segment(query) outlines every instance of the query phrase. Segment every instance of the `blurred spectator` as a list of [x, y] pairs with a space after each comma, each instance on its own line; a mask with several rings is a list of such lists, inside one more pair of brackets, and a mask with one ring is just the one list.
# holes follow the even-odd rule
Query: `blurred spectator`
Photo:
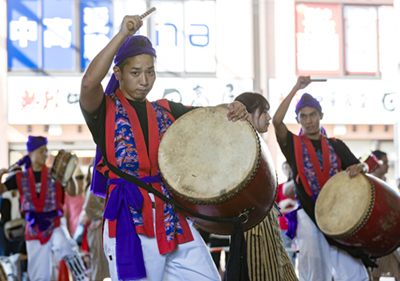
[[[90, 222], [87, 232], [87, 240], [89, 248], [91, 255], [91, 280], [102, 280], [105, 278], [110, 277], [108, 262], [104, 252], [102, 248], [102, 220], [104, 211], [105, 199], [96, 196], [87, 188], [86, 196], [86, 200], [83, 208], [85, 213], [87, 217]], [[85, 186], [89, 187], [91, 180], [91, 173], [89, 168], [87, 179], [88, 184]]]
[[[400, 257], [399, 248], [397, 250], [390, 254], [386, 256], [382, 257], [377, 260], [378, 267], [373, 272], [373, 281], [379, 281], [380, 277], [394, 277], [398, 280], [400, 280]], [[377, 150], [372, 153], [379, 159], [383, 162], [373, 170], [372, 173], [375, 176], [385, 181], [386, 181], [385, 175], [388, 170], [388, 160], [387, 155], [384, 151]]]
[[388, 162], [387, 153], [384, 152], [379, 150], [374, 150], [373, 153], [382, 163], [375, 168], [371, 171], [369, 172], [373, 175], [383, 180], [384, 181], [386, 181], [386, 177], [385, 175], [388, 171]]
[[[295, 247], [293, 240], [285, 234], [288, 229], [288, 221], [283, 215], [290, 212], [298, 205], [294, 197], [294, 190], [295, 188], [289, 163], [285, 161], [282, 165], [282, 169], [287, 178], [287, 182], [279, 184], [278, 191], [276, 201], [278, 205], [281, 209], [283, 216], [279, 217], [280, 233], [286, 249]], [[288, 252], [288, 254], [292, 262], [293, 266], [295, 266], [296, 256], [296, 252], [292, 253]]]
[[76, 196], [72, 197], [66, 193], [65, 195], [64, 206], [63, 205], [64, 211], [64, 215], [67, 221], [67, 226], [71, 236], [75, 238], [74, 235], [79, 222], [80, 216], [85, 200], [84, 180], [84, 176], [80, 168], [78, 166], [74, 172], [74, 176], [76, 180], [77, 186]]

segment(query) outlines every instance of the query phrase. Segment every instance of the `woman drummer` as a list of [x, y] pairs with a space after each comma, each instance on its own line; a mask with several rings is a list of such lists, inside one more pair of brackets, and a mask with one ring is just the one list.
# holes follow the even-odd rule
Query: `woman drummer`
[[[285, 281], [298, 280], [295, 273], [292, 263], [285, 250], [283, 241], [280, 235], [280, 230], [278, 222], [277, 211], [273, 209], [269, 213], [260, 224], [245, 232], [245, 237], [247, 244], [247, 256], [250, 280], [254, 281], [263, 280]], [[268, 112], [270, 106], [265, 97], [260, 94], [247, 92], [236, 97], [235, 101], [239, 101], [245, 105], [249, 115], [248, 120], [259, 133], [266, 133], [269, 127], [271, 118]]]

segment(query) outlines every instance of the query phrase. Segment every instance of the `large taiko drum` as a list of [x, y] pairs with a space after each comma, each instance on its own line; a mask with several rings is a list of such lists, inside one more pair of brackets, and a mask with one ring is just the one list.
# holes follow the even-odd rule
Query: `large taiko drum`
[[[160, 144], [158, 156], [158, 162], [161, 175], [176, 201], [191, 210], [207, 216], [222, 218], [230, 218], [242, 215], [243, 230], [247, 230], [258, 224], [268, 214], [274, 203], [277, 190], [277, 181], [273, 162], [268, 149], [265, 143], [248, 121], [242, 121], [232, 122], [227, 119], [228, 109], [221, 107], [205, 107], [193, 110], [176, 120], [164, 135]], [[230, 223], [218, 223], [189, 216], [190, 218], [199, 227], [209, 232], [219, 234], [230, 234], [234, 225]]]
[[365, 252], [372, 257], [380, 257], [388, 254], [400, 246], [400, 196], [394, 191], [383, 181], [369, 174], [359, 174], [355, 178], [350, 179], [347, 172], [343, 171], [335, 175], [326, 182], [321, 191], [316, 202], [315, 214], [317, 223], [321, 231], [330, 237], [342, 244], [353, 247], [361, 247]]
[[63, 150], [60, 150], [57, 155], [54, 159], [52, 164], [51, 173], [51, 177], [54, 181], [59, 182], [64, 186], [66, 186], [72, 177], [74, 172], [77, 165], [78, 160], [76, 155]]

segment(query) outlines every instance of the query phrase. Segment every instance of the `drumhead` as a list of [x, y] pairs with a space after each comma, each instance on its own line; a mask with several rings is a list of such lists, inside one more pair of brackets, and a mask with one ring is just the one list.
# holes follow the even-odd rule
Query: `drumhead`
[[242, 190], [249, 182], [258, 169], [260, 149], [258, 135], [249, 122], [245, 121], [232, 122], [227, 120], [228, 109], [221, 107], [203, 107], [189, 112], [174, 122], [164, 135], [160, 144], [158, 155], [158, 161], [160, 172], [165, 182], [172, 192], [190, 202], [202, 204], [210, 204], [225, 201]]
[[61, 181], [63, 184], [63, 185], [67, 184], [72, 177], [77, 165], [77, 160], [78, 160], [75, 154], [71, 154], [67, 164], [66, 165], [64, 174]]
[[357, 230], [360, 226], [364, 224], [366, 219], [368, 219], [368, 210], [371, 206], [372, 194], [372, 190], [373, 186], [365, 175], [359, 174], [354, 178], [350, 179], [346, 171], [342, 171], [328, 180], [323, 187], [316, 201], [315, 213], [317, 223], [322, 232], [333, 237], [340, 237], [348, 235]]

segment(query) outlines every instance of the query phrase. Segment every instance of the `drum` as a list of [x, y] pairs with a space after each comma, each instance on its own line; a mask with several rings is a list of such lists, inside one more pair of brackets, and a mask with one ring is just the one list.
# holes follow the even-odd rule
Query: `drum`
[[[207, 216], [223, 218], [231, 218], [241, 215], [244, 230], [248, 230], [258, 224], [268, 213], [274, 204], [277, 192], [277, 180], [272, 158], [265, 143], [253, 127], [246, 121], [231, 122], [227, 119], [228, 109], [221, 107], [203, 107], [189, 112], [174, 122], [165, 133], [160, 144], [158, 156], [159, 169], [165, 183], [176, 201], [191, 210]], [[208, 232], [219, 234], [230, 234], [233, 228], [233, 223], [218, 223], [201, 219], [188, 215], [197, 226]]]
[[57, 155], [54, 159], [52, 164], [51, 173], [51, 177], [54, 181], [59, 182], [65, 187], [71, 178], [77, 165], [77, 159], [76, 155], [70, 153], [63, 150], [60, 150]]
[[23, 240], [25, 236], [25, 226], [26, 224], [25, 219], [21, 218], [20, 219], [10, 220], [12, 221], [7, 221], [4, 225], [4, 232], [5, 236], [9, 241], [14, 242]]
[[359, 174], [355, 178], [350, 179], [347, 172], [342, 171], [331, 178], [326, 182], [321, 191], [316, 202], [315, 213], [317, 223], [320, 230], [328, 236], [345, 245], [353, 247], [360, 247], [369, 255], [375, 258], [383, 256], [390, 253], [400, 246], [400, 237], [399, 233], [400, 225], [400, 196], [394, 191], [383, 181], [369, 174]]

